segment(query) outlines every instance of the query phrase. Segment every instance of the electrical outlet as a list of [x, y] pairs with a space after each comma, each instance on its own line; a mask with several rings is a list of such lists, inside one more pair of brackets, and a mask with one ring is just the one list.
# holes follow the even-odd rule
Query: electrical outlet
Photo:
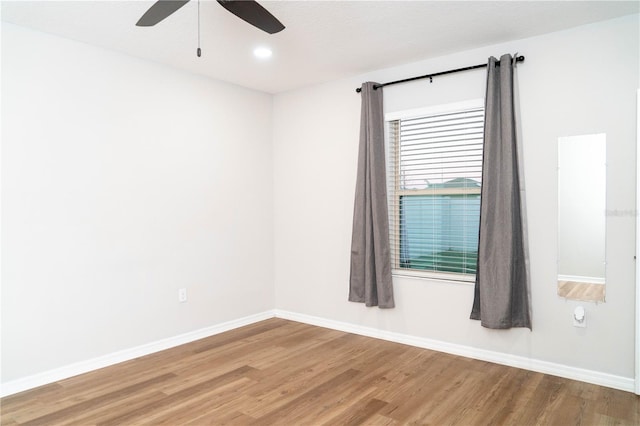
[[574, 327], [586, 328], [586, 313], [585, 309], [581, 306], [579, 306], [575, 308], [573, 316], [573, 323]]
[[187, 301], [187, 289], [185, 288], [180, 288], [178, 291], [178, 299], [180, 303], [183, 303]]

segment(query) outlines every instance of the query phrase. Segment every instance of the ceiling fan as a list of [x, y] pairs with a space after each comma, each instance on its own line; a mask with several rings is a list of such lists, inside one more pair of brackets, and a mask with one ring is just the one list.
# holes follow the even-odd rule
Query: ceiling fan
[[[254, 0], [217, 0], [220, 5], [233, 14], [259, 29], [271, 34], [282, 31], [285, 27], [282, 23], [262, 6]], [[157, 0], [143, 15], [135, 25], [143, 27], [153, 26], [160, 22], [175, 12], [189, 2], [189, 0]], [[198, 48], [198, 56], [200, 56], [200, 48]]]

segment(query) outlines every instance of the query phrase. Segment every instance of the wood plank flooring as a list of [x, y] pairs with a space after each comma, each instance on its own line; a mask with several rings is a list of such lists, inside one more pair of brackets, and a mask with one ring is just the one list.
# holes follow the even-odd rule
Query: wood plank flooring
[[640, 425], [640, 398], [634, 394], [546, 375], [279, 319], [271, 319], [212, 337], [4, 398], [0, 401], [2, 425], [345, 425], [384, 425], [407, 424], [446, 425]]
[[605, 302], [605, 295], [606, 285], [604, 284], [588, 283], [582, 283], [570, 281], [562, 281], [558, 280], [558, 296], [573, 300], [588, 301], [601, 302]]

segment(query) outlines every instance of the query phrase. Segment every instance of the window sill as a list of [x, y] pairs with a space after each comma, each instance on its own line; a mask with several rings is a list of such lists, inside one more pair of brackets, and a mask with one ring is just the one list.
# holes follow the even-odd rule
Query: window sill
[[425, 272], [414, 270], [392, 269], [392, 276], [394, 277], [416, 279], [423, 281], [436, 281], [450, 284], [454, 284], [475, 285], [475, 275], [467, 274], [438, 273], [436, 272]]

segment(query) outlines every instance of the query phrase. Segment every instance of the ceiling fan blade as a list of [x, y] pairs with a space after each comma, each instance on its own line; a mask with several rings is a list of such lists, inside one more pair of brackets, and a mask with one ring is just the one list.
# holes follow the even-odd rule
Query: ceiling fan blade
[[135, 25], [144, 27], [153, 26], [165, 19], [187, 3], [190, 0], [159, 0], [151, 6], [139, 20]]
[[238, 17], [252, 25], [270, 34], [273, 34], [283, 30], [285, 26], [262, 6], [253, 0], [217, 0], [223, 7]]

